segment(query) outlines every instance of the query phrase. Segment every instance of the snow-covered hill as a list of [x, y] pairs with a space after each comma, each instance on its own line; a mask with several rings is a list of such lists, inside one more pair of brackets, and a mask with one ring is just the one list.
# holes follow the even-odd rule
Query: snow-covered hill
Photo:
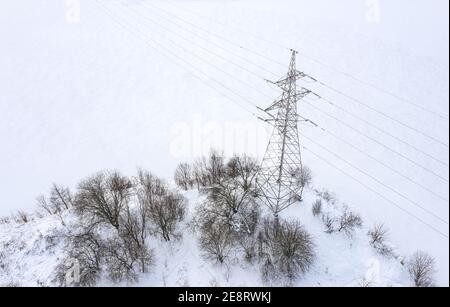
[[[390, 256], [382, 255], [369, 244], [368, 230], [373, 225], [364, 225], [350, 236], [340, 231], [329, 235], [321, 218], [313, 216], [312, 205], [315, 200], [320, 199], [316, 191], [310, 189], [305, 193], [304, 202], [295, 204], [280, 217], [300, 220], [308, 232], [312, 235], [316, 248], [316, 260], [309, 272], [294, 282], [293, 286], [412, 286], [405, 263], [408, 256], [397, 255], [395, 248]], [[196, 207], [206, 198], [195, 191], [188, 191], [183, 194], [189, 200], [188, 213], [185, 221], [181, 227], [183, 235], [179, 241], [166, 242], [154, 237], [149, 240], [149, 245], [155, 253], [153, 263], [148, 273], [139, 275], [139, 281], [127, 285], [137, 286], [267, 286], [262, 280], [258, 262], [248, 263], [234, 254], [223, 266], [205, 259], [204, 254], [199, 247], [198, 233], [191, 226]], [[54, 286], [59, 285], [56, 279], [57, 268], [67, 257], [67, 248], [64, 235], [68, 233], [70, 227], [78, 221], [70, 210], [62, 214], [44, 217], [35, 217], [27, 223], [16, 222], [0, 225], [0, 286], [10, 285], [21, 286]], [[328, 202], [323, 200], [323, 214], [341, 215], [346, 206], [334, 198]], [[105, 277], [98, 285], [107, 286], [113, 284]]]
[[[436, 113], [448, 115], [449, 86], [448, 61], [448, 0], [404, 0], [380, 1], [344, 0], [210, 0], [121, 0], [16, 0], [0, 2], [0, 195], [0, 216], [20, 210], [34, 211], [36, 197], [47, 191], [52, 181], [75, 188], [77, 180], [100, 169], [115, 169], [131, 174], [139, 165], [165, 178], [171, 177], [179, 161], [191, 160], [213, 147], [222, 148], [226, 154], [244, 153], [262, 157], [270, 129], [223, 95], [254, 111], [238, 94], [262, 107], [268, 106], [279, 95], [262, 78], [275, 79], [285, 75], [290, 54], [286, 47], [300, 50], [297, 67], [413, 128], [408, 128], [318, 84], [305, 84], [346, 110], [395, 135], [395, 139], [323, 101], [298, 105], [301, 114], [353, 144], [353, 149], [311, 125], [301, 125], [301, 132], [386, 184], [381, 185], [304, 138], [301, 143], [400, 206], [396, 207], [308, 152], [303, 152], [303, 160], [313, 171], [316, 183], [330, 188], [362, 215], [366, 226], [382, 222], [389, 228], [400, 255], [409, 255], [418, 250], [425, 250], [437, 259], [439, 285], [449, 285], [448, 199], [448, 148], [413, 130], [418, 130], [448, 144], [450, 124], [379, 89], [383, 89]], [[352, 240], [338, 240], [322, 233], [321, 222], [310, 217], [310, 198], [304, 206], [292, 213], [311, 228], [320, 249], [328, 247], [329, 254], [320, 251], [321, 259], [315, 268], [318, 280], [311, 271], [300, 283], [351, 284], [363, 277], [372, 256], [363, 230]], [[25, 241], [22, 245], [4, 247], [12, 270], [17, 267], [22, 284], [48, 283], [54, 261], [63, 250], [57, 246], [46, 250], [47, 243], [41, 240], [61, 225], [56, 217], [47, 217], [22, 225], [0, 225], [0, 244]], [[405, 284], [404, 273], [395, 260], [381, 260], [381, 284]], [[185, 277], [193, 286], [204, 270], [188, 266]], [[401, 177], [357, 151], [355, 146], [405, 175]], [[322, 113], [328, 113], [379, 142], [374, 142]], [[162, 271], [149, 275], [149, 283], [158, 284], [162, 279]], [[167, 55], [167, 49], [188, 63], [186, 71], [182, 63]], [[352, 268], [343, 256], [350, 253], [356, 267]], [[182, 244], [194, 245], [195, 238], [187, 235]], [[212, 268], [220, 284], [226, 284], [222, 275]], [[368, 86], [349, 77], [345, 73], [375, 85]], [[411, 178], [441, 198], [404, 178]], [[12, 273], [7, 273], [0, 282], [8, 283]], [[247, 275], [251, 283], [257, 279], [257, 273]], [[11, 247], [19, 250], [16, 258], [11, 255]], [[233, 91], [221, 89], [211, 78]], [[414, 205], [407, 198], [420, 205], [433, 215]], [[181, 261], [174, 276], [184, 269]], [[201, 280], [207, 285], [213, 277]], [[167, 284], [177, 284], [174, 277]], [[384, 186], [400, 192], [405, 198]]]

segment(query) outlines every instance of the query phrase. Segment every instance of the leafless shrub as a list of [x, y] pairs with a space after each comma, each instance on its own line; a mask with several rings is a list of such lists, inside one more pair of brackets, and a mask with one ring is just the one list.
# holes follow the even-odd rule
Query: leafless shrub
[[328, 190], [318, 191], [316, 189], [316, 195], [324, 200], [328, 203], [334, 204], [337, 200], [337, 199], [334, 193], [327, 191]]
[[170, 191], [161, 180], [146, 172], [141, 171], [139, 174], [137, 194], [141, 208], [146, 209], [146, 214], [152, 223], [153, 227], [152, 228], [153, 232], [162, 236], [164, 240], [169, 241], [174, 237], [178, 237], [177, 230], [177, 225], [184, 219], [186, 211], [186, 200], [180, 195]]
[[218, 221], [207, 221], [202, 224], [200, 228], [200, 246], [204, 253], [205, 257], [213, 261], [217, 261], [218, 263], [223, 264], [230, 255], [234, 248], [235, 244], [235, 238], [233, 233], [231, 229]]
[[263, 278], [267, 281], [284, 277], [289, 280], [293, 280], [308, 270], [315, 259], [314, 244], [311, 237], [306, 231], [301, 224], [296, 221], [281, 221], [277, 219], [265, 219], [263, 223], [262, 230], [260, 237], [260, 248], [262, 259], [262, 272]]
[[408, 263], [407, 268], [408, 266], [408, 271], [416, 287], [434, 287], [435, 283], [434, 274], [436, 273], [435, 266], [435, 260], [431, 256], [424, 252], [419, 251], [414, 253]]
[[23, 211], [18, 211], [16, 217], [18, 222], [21, 223], [28, 223], [30, 221], [30, 217], [29, 214]]
[[310, 185], [312, 181], [312, 174], [309, 168], [305, 166], [297, 168], [296, 168], [291, 171], [290, 175], [292, 178], [292, 180], [297, 187], [298, 193], [295, 195], [290, 196], [296, 199], [295, 200], [300, 200], [301, 202], [304, 189], [306, 187]]
[[384, 226], [383, 224], [377, 224], [379, 225], [375, 225], [370, 231], [369, 229], [368, 235], [370, 238], [370, 244], [373, 245], [383, 244], [385, 241], [388, 235], [388, 231]]
[[60, 186], [55, 184], [53, 184], [50, 191], [50, 195], [48, 199], [44, 195], [37, 197], [38, 206], [46, 212], [51, 215], [59, 213], [63, 211], [63, 210], [67, 210], [73, 206], [73, 197], [70, 191], [67, 187]]
[[11, 222], [11, 218], [9, 217], [0, 217], [0, 225], [3, 224], [9, 224]]
[[41, 210], [35, 210], [33, 214], [37, 219], [41, 219], [46, 216], [45, 215]]
[[366, 278], [362, 278], [358, 283], [359, 287], [364, 288], [369, 288], [373, 286], [373, 282], [369, 280]]
[[356, 228], [360, 228], [362, 225], [362, 221], [361, 217], [357, 214], [346, 209], [340, 218], [339, 218], [337, 231], [340, 232], [344, 232], [348, 235], [352, 235]]
[[175, 177], [174, 175], [175, 182], [179, 187], [186, 191], [193, 187], [194, 183], [194, 178], [192, 169], [190, 165], [186, 163], [183, 163], [179, 164], [175, 172]]
[[335, 222], [336, 224], [336, 219], [332, 217], [328, 214], [322, 216], [322, 220], [326, 228], [325, 232], [329, 234], [331, 234], [335, 232], [336, 231]]
[[[6, 260], [6, 256], [5, 252], [1, 251], [0, 252], [0, 272], [4, 272], [8, 271], [9, 266]], [[4, 248], [4, 246], [1, 247]]]
[[373, 248], [383, 255], [389, 255], [393, 253], [393, 252], [392, 248], [388, 245], [386, 241], [388, 240], [389, 232], [382, 223], [374, 226], [370, 231], [369, 229], [368, 235], [370, 239], [370, 243]]
[[125, 207], [129, 205], [129, 202], [132, 195], [132, 184], [130, 180], [116, 172], [111, 173], [100, 173], [80, 183], [78, 188], [78, 192], [76, 196], [75, 207], [77, 212], [81, 214], [87, 214], [93, 217], [96, 221], [104, 223], [109, 223], [117, 229], [119, 229], [120, 217]]
[[298, 179], [299, 181], [300, 186], [304, 188], [304, 187], [308, 187], [312, 182], [312, 172], [310, 168], [306, 166], [302, 166], [301, 170], [300, 171]]
[[314, 216], [320, 216], [318, 215], [322, 214], [322, 209], [323, 203], [322, 205], [322, 200], [318, 199], [313, 204], [312, 208], [312, 212]]
[[0, 287], [9, 288], [20, 288], [23, 286], [18, 282], [12, 281], [4, 285], [1, 285]]

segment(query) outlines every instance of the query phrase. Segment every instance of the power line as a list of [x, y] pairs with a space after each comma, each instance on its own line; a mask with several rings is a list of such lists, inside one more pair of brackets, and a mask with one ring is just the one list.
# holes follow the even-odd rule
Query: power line
[[[177, 59], [189, 65], [189, 66], [193, 66], [190, 63], [181, 58], [159, 43], [157, 41], [151, 40], [164, 49], [168, 53], [170, 54]], [[117, 24], [123, 28], [124, 24], [124, 23], [130, 25], [130, 23], [125, 22], [121, 22], [117, 17], [108, 10], [104, 7], [103, 8], [105, 13], [114, 19], [116, 23]], [[200, 78], [197, 77], [192, 71], [181, 65], [177, 65], [181, 67], [182, 67], [187, 71], [193, 74], [193, 76], [200, 80], [203, 83], [208, 86], [217, 91], [217, 89], [208, 85], [205, 81]], [[218, 82], [202, 72], [197, 70], [194, 67], [194, 70], [199, 72], [205, 75], [211, 80], [219, 84], [219, 85], [223, 86], [224, 85], [219, 82]], [[148, 44], [148, 40], [142, 40], [144, 41], [151, 47], [157, 51], [159, 53], [160, 51], [156, 48], [150, 44]], [[243, 108], [253, 116], [257, 117], [258, 116], [254, 113], [248, 110], [247, 108], [243, 107]], [[384, 197], [376, 191], [372, 190], [373, 192], [378, 194], [391, 203], [393, 203], [392, 201]], [[222, 94], [224, 93], [218, 92], [222, 95], [234, 103], [236, 103], [235, 101], [226, 96]], [[400, 208], [408, 214], [412, 216], [415, 216], [410, 213], [405, 210], [406, 209]], [[448, 238], [446, 235], [440, 232], [434, 228], [435, 231]], [[130, 33], [135, 34], [137, 34], [136, 33], [127, 29]], [[132, 30], [137, 28], [131, 26]], [[248, 101], [246, 101], [253, 105], [255, 105], [254, 104]], [[162, 54], [166, 57], [168, 56], [163, 53]], [[231, 91], [229, 88], [225, 87], [226, 89]], [[140, 32], [142, 36], [142, 31], [137, 31]], [[239, 98], [244, 99], [244, 96]], [[232, 93], [236, 94], [233, 90]], [[109, 11], [109, 13], [105, 12]], [[416, 217], [416, 219], [420, 219]], [[327, 162], [328, 164], [328, 161], [324, 161]]]
[[[448, 121], [449, 117], [441, 114], [435, 111], [429, 109], [408, 99], [401, 97], [397, 94], [366, 81], [349, 73], [339, 69], [330, 64], [324, 62], [312, 56], [307, 54], [302, 51], [299, 51], [299, 55], [305, 58], [342, 75], [359, 83], [370, 87], [376, 90], [421, 110], [429, 113], [440, 118], [440, 119]], [[186, 8], [182, 8], [187, 12], [194, 15], [207, 19], [228, 29], [233, 29], [237, 31], [253, 37], [258, 40], [285, 50], [290, 50], [290, 48], [281, 44], [252, 33], [248, 31], [244, 30], [232, 25], [223, 23], [217, 20], [197, 13], [193, 11]], [[277, 64], [281, 63], [276, 62]]]
[[[388, 119], [393, 121], [402, 126], [439, 144], [448, 148], [448, 144], [447, 144], [432, 136], [410, 125], [391, 116], [380, 110], [365, 103], [361, 100], [357, 98], [353, 97], [318, 79], [312, 78], [313, 80], [317, 82], [321, 85], [347, 98], [352, 100], [365, 107], [372, 111], [377, 113]], [[241, 49], [244, 49], [252, 53], [262, 57], [278, 64], [279, 65], [284, 67], [284, 64], [283, 64], [258, 53], [246, 47], [244, 47], [220, 35], [209, 30], [206, 30], [180, 17], [161, 8], [151, 4], [143, 3], [142, 5], [148, 8], [150, 4], [150, 6], [171, 16], [200, 30], [213, 35], [231, 44], [236, 46]], [[432, 156], [425, 153], [425, 155], [432, 157], [432, 159], [437, 160], [440, 164], [442, 161], [436, 159]], [[258, 75], [246, 69], [241, 66], [240, 68], [245, 70], [250, 73], [256, 75]], [[276, 74], [266, 69], [264, 70], [274, 75]], [[222, 50], [226, 50], [225, 49], [219, 46]], [[234, 65], [237, 64], [227, 61]], [[158, 14], [162, 18], [167, 19]], [[396, 139], [399, 140], [398, 136]], [[155, 13], [154, 11], [151, 12]], [[248, 60], [245, 61], [249, 62]]]
[[386, 184], [379, 179], [351, 163], [334, 152], [328, 149], [324, 146], [315, 141], [301, 133], [299, 134], [312, 143], [321, 148], [346, 164], [353, 168], [357, 170], [361, 173], [370, 178], [387, 189], [404, 199], [410, 203], [426, 212], [447, 225], [450, 224], [445, 220], [428, 209], [422, 206], [407, 196]]
[[426, 112], [435, 116], [443, 120], [448, 121], [449, 117], [441, 114], [435, 111], [431, 110], [398, 95], [392, 92], [382, 88], [372, 83], [363, 80], [351, 74], [338, 69], [328, 64], [316, 59], [315, 58], [304, 53], [300, 52], [302, 56], [318, 64], [328, 68], [345, 76], [359, 83], [370, 87], [374, 89], [390, 96], [396, 99], [412, 106], [418, 109]]
[[449, 181], [448, 179], [438, 174], [432, 170], [420, 164], [403, 154], [395, 150], [365, 133], [358, 129], [345, 122], [334, 116], [316, 107], [309, 101], [307, 99], [303, 100], [312, 108], [329, 117], [336, 121], [342, 125], [354, 131], [375, 143], [381, 146], [387, 150], [397, 155], [403, 159], [411, 163], [425, 171], [442, 180], [448, 183]]
[[[226, 98], [253, 116], [257, 117], [257, 115], [246, 107], [232, 99], [218, 90], [214, 87], [207, 83], [202, 79], [197, 76], [194, 72], [195, 71], [205, 76], [210, 80], [229, 91], [254, 107], [255, 107], [253, 103], [241, 95], [237, 93], [225, 85], [220, 82], [209, 76], [203, 72], [195, 68], [192, 69], [186, 68], [186, 65], [192, 67], [192, 65], [188, 62], [174, 53], [172, 51], [153, 39], [143, 39], [138, 36], [136, 36], [148, 46], [164, 56], [169, 59], [171, 63], [182, 68], [186, 71], [192, 74], [195, 78], [203, 83], [203, 84], [219, 93], [222, 96]], [[112, 13], [112, 11], [108, 9], [103, 5], [96, 2], [98, 8], [111, 18], [122, 30], [125, 29], [132, 34], [136, 35], [137, 32], [146, 37], [146, 35], [141, 31], [135, 27], [129, 25], [131, 24], [120, 19]], [[156, 48], [148, 42], [152, 42], [157, 45], [165, 51], [167, 55]], [[180, 65], [179, 63], [175, 63], [168, 55], [169, 54], [180, 62], [184, 63], [184, 65]]]
[[[278, 74], [276, 74], [270, 70], [263, 66], [246, 58], [243, 56], [220, 45], [215, 42], [208, 39], [191, 30], [188, 28], [184, 27], [178, 23], [173, 20], [166, 17], [160, 14], [153, 10], [147, 10], [147, 11], [172, 24], [180, 29], [189, 33], [196, 37], [197, 37], [206, 42], [219, 48], [220, 49], [225, 51], [236, 57], [241, 59], [254, 66], [274, 76], [278, 76]], [[253, 74], [255, 73], [253, 72], [249, 72]], [[260, 77], [259, 74], [258, 77]]]
[[[244, 80], [240, 79], [216, 65], [207, 61], [203, 58], [192, 51], [191, 51], [187, 49], [183, 46], [177, 43], [173, 40], [169, 38], [165, 38], [167, 40], [184, 51], [191, 54], [191, 55], [199, 60], [204, 63], [212, 67], [226, 75], [231, 78], [241, 83], [257, 92], [263, 96], [269, 99], [272, 99], [272, 97], [268, 95], [263, 92], [258, 88]], [[225, 59], [227, 62], [231, 63], [239, 68], [250, 71], [237, 64], [231, 62]], [[182, 38], [189, 42], [198, 46], [200, 46], [198, 44], [189, 40], [185, 38]], [[202, 49], [206, 50], [211, 53], [211, 51], [209, 51], [205, 48], [201, 47]], [[263, 77], [258, 76], [262, 81]], [[162, 26], [158, 24], [159, 26], [163, 28]], [[142, 26], [147, 28], [145, 25]], [[150, 20], [152, 19], [148, 19], [146, 20]], [[139, 15], [142, 17], [144, 16]], [[174, 33], [173, 31], [170, 32]], [[182, 37], [181, 35], [178, 36]], [[219, 57], [224, 58], [220, 56], [219, 56]], [[140, 14], [135, 14], [138, 15]], [[218, 56], [217, 54], [215, 55]]]
[[441, 145], [449, 149], [449, 145], [430, 135], [402, 121], [396, 119], [392, 116], [371, 106], [359, 99], [349, 95], [338, 89], [318, 80], [318, 83], [327, 88], [349, 99], [382, 116], [391, 120], [408, 129], [429, 139], [436, 143]]
[[362, 117], [353, 113], [342, 107], [337, 104], [329, 99], [321, 97], [317, 100], [321, 100], [325, 102], [339, 110], [360, 121], [382, 133], [409, 147], [435, 161], [439, 163], [448, 168], [449, 164], [443, 161], [424, 151], [412, 144], [398, 137], [386, 130], [368, 121]]
[[[418, 183], [414, 181], [412, 181], [409, 177], [405, 177], [402, 173], [401, 176], [408, 179], [417, 185], [419, 185], [428, 191], [442, 199], [446, 200], [446, 199], [438, 195], [429, 189]], [[192, 41], [188, 40], [181, 36], [176, 33], [173, 33], [174, 32], [169, 30], [169, 32], [170, 32], [183, 38], [183, 39], [187, 40], [187, 41], [192, 43]], [[136, 15], [142, 16], [141, 15], [137, 13]], [[135, 13], [135, 10], [131, 9], [129, 10], [133, 10]], [[241, 68], [243, 67], [239, 66], [237, 66]], [[151, 19], [149, 20], [153, 22]], [[195, 44], [194, 42], [193, 44]], [[198, 45], [197, 43], [196, 45]]]
[[163, 12], [168, 15], [173, 17], [174, 18], [182, 21], [185, 23], [190, 25], [195, 28], [199, 29], [199, 30], [217, 37], [222, 40], [241, 49], [253, 54], [266, 60], [281, 66], [281, 67], [285, 67], [285, 65], [284, 64], [265, 55], [261, 53], [248, 48], [240, 44], [236, 43], [229, 39], [223, 36], [206, 29], [203, 28], [172, 13], [165, 10], [160, 7], [154, 5], [147, 2], [145, 2], [141, 5], [148, 7], [150, 6]]
[[234, 62], [227, 59], [221, 55], [211, 50], [204, 47], [200, 44], [196, 42], [186, 38], [186, 37], [168, 28], [153, 20], [147, 16], [141, 14], [137, 11], [131, 7], [127, 6], [127, 7], [130, 11], [134, 12], [134, 14], [160, 27], [164, 30], [178, 37], [191, 44], [196, 46], [205, 51], [241, 69], [258, 78], [262, 80], [265, 79], [258, 74]]
[[[238, 96], [242, 99], [246, 100], [245, 98], [240, 95], [234, 92], [233, 93]], [[230, 90], [232, 90], [228, 88], [228, 87], [225, 89]], [[252, 103], [248, 101], [248, 100], [246, 101], [250, 103]], [[439, 177], [442, 179], [443, 179], [443, 177]], [[438, 174], [433, 173], [436, 175]], [[223, 86], [223, 84], [220, 85]], [[412, 160], [409, 161], [412, 162]]]
[[[316, 79], [317, 82], [323, 86], [331, 90], [336, 92], [341, 95], [356, 102], [372, 111], [377, 113], [397, 123], [402, 126], [439, 144], [448, 148], [449, 145], [430, 135], [410, 125], [391, 116], [380, 110], [365, 103], [359, 99], [351, 96], [320, 80]], [[202, 31], [206, 32], [215, 36], [227, 42], [240, 48], [248, 51], [258, 56], [262, 57], [283, 67], [286, 66], [285, 65], [264, 55], [261, 54], [241, 45], [234, 42], [220, 35], [209, 30], [206, 30], [201, 27], [190, 22], [178, 16], [159, 7], [146, 2], [142, 5], [148, 7], [147, 4], [154, 8], [158, 9], [166, 14], [171, 16], [184, 22]]]
[[286, 51], [286, 50], [290, 50], [291, 48], [284, 46], [279, 43], [269, 40], [263, 37], [242, 29], [231, 24], [227, 23], [223, 23], [218, 20], [200, 14], [184, 7], [183, 10], [193, 15], [212, 21], [226, 28], [230, 28], [242, 33], [253, 37], [257, 39], [281, 48]]
[[412, 217], [424, 225], [440, 235], [448, 240], [449, 236], [445, 234], [416, 215], [410, 212], [399, 205], [379, 192], [378, 192], [362, 181], [351, 175], [349, 173], [330, 162], [326, 159], [315, 153], [307, 147], [302, 145], [302, 148], [310, 153], [325, 163], [336, 169], [345, 175], [361, 185], [387, 202], [396, 207], [411, 217]]
[[[439, 195], [422, 185], [415, 181], [414, 181], [410, 178], [394, 170], [395, 172], [403, 177], [417, 185], [418, 185], [431, 193], [436, 196], [445, 201], [449, 201], [448, 200]], [[192, 43], [192, 42], [179, 35], [177, 36], [179, 36], [188, 41]], [[385, 166], [386, 166], [386, 164], [382, 164]], [[177, 35], [175, 32], [174, 34]], [[238, 67], [242, 68], [241, 66]], [[170, 31], [170, 32], [174, 33], [171, 31]], [[393, 170], [392, 167], [391, 170]], [[133, 11], [135, 11], [134, 9]]]
[[330, 135], [334, 138], [350, 147], [367, 157], [381, 165], [385, 168], [398, 175], [428, 192], [432, 194], [443, 201], [448, 203], [449, 201], [448, 199], [438, 194], [432, 190], [404, 174], [398, 171], [382, 161], [362, 150], [357, 146], [328, 130], [314, 122], [312, 122], [313, 126], [318, 128], [322, 131]]

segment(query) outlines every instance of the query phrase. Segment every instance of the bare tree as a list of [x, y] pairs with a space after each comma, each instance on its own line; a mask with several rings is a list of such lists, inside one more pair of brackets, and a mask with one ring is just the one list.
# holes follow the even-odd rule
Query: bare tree
[[146, 206], [139, 204], [137, 208], [133, 210], [128, 205], [122, 218], [120, 233], [119, 234], [125, 245], [129, 254], [131, 254], [131, 258], [139, 262], [141, 272], [145, 274], [152, 261], [152, 256], [150, 250], [147, 248], [146, 241], [148, 231], [147, 226], [147, 221], [149, 214], [148, 208]]
[[150, 206], [150, 217], [152, 221], [156, 226], [156, 230], [166, 241], [170, 241], [171, 239], [179, 236], [179, 233], [176, 232], [176, 228], [179, 222], [184, 220], [186, 209], [186, 204], [185, 199], [180, 195], [172, 193], [164, 196], [161, 201], [154, 202]]
[[250, 210], [245, 213], [244, 217], [245, 225], [244, 229], [240, 229], [239, 231], [233, 230], [235, 231], [236, 241], [239, 247], [240, 247], [244, 254], [245, 259], [250, 262], [254, 259], [257, 254], [258, 231], [261, 213], [258, 207], [250, 207]]
[[226, 173], [228, 178], [235, 179], [239, 183], [244, 191], [248, 191], [252, 188], [253, 180], [256, 175], [258, 171], [258, 164], [256, 160], [245, 155], [240, 156], [235, 156], [230, 159], [227, 164], [226, 169]]
[[[138, 275], [137, 270], [141, 272], [147, 272], [148, 268], [152, 263], [152, 252], [148, 248], [145, 241], [147, 234], [147, 230], [145, 229], [146, 215], [137, 207], [126, 206], [120, 217], [120, 228], [116, 231], [111, 231], [111, 229], [115, 230], [109, 223], [105, 223], [97, 219], [93, 219], [85, 215], [81, 215], [81, 230], [74, 235], [69, 235], [68, 239], [70, 252], [67, 259], [76, 259], [79, 263], [82, 270], [80, 284], [82, 286], [91, 286], [95, 284], [104, 270], [115, 283], [124, 280], [135, 281]], [[57, 279], [62, 286], [65, 281], [65, 274], [66, 270], [65, 263], [60, 263], [57, 270]], [[106, 237], [102, 234], [108, 233]]]
[[55, 184], [53, 184], [50, 195], [50, 202], [57, 211], [67, 210], [71, 208], [73, 205], [73, 197], [70, 191], [67, 187], [59, 186]]
[[78, 192], [76, 196], [75, 207], [77, 211], [82, 214], [89, 214], [94, 217], [99, 221], [111, 224], [113, 226], [117, 229], [119, 229], [120, 223], [120, 217], [124, 209], [128, 206], [132, 193], [132, 184], [130, 180], [116, 172], [111, 173], [100, 173], [80, 183], [78, 188]]
[[39, 208], [43, 209], [44, 211], [50, 215], [52, 215], [56, 212], [53, 211], [53, 209], [50, 204], [47, 200], [45, 196], [43, 195], [39, 195], [36, 200]]
[[232, 230], [236, 232], [243, 232], [249, 234], [253, 233], [252, 229], [254, 228], [255, 218], [259, 218], [259, 209], [257, 205], [253, 194], [250, 189], [244, 190], [240, 184], [234, 180], [224, 180], [221, 182], [216, 184], [210, 189], [207, 200], [203, 205], [199, 207], [198, 214], [199, 218], [204, 222], [208, 220], [220, 220], [222, 224], [226, 225]]
[[126, 237], [121, 236], [107, 240], [106, 249], [105, 255], [106, 255], [107, 270], [110, 278], [115, 282], [120, 282], [124, 280], [131, 281], [137, 281], [138, 277], [135, 267], [138, 262], [143, 263], [150, 264], [152, 260], [151, 252], [150, 252], [145, 245], [141, 250], [137, 248], [133, 241], [127, 241]]
[[184, 219], [186, 210], [186, 203], [184, 198], [180, 195], [176, 193], [170, 192], [162, 181], [149, 173], [140, 171], [138, 182], [138, 193], [137, 193], [140, 206], [144, 208], [149, 219], [152, 223], [154, 232], [160, 234], [164, 240], [168, 241], [177, 236], [176, 230], [178, 223]]
[[296, 221], [281, 221], [278, 219], [266, 219], [263, 223], [263, 228], [259, 239], [260, 239], [262, 262], [262, 271], [264, 279], [268, 280], [272, 279], [276, 279], [281, 276], [293, 280], [301, 274], [306, 272], [310, 267], [315, 259], [314, 244], [311, 237], [306, 231], [301, 224]]
[[227, 227], [222, 224], [218, 221], [209, 221], [202, 224], [200, 228], [200, 246], [204, 252], [205, 256], [209, 259], [216, 261], [222, 265], [230, 255], [234, 247], [234, 235], [232, 231]]
[[214, 149], [212, 149], [206, 161], [206, 170], [207, 172], [210, 185], [211, 185], [219, 183], [226, 173], [223, 154], [218, 151]]
[[72, 259], [76, 259], [80, 266], [81, 271], [79, 283], [74, 286], [94, 286], [100, 277], [105, 254], [105, 242], [101, 239], [99, 235], [95, 233], [91, 227], [85, 227], [79, 234], [69, 235], [68, 239], [69, 251], [68, 257], [64, 259], [61, 263], [59, 263], [56, 269], [56, 281], [62, 286], [71, 286], [66, 284], [67, 260]]
[[197, 160], [194, 162], [193, 169], [193, 176], [194, 182], [196, 186], [199, 191], [209, 185], [209, 181], [206, 169], [206, 163], [204, 158]]
[[175, 182], [179, 187], [187, 191], [188, 190], [192, 187], [194, 182], [192, 169], [190, 165], [186, 163], [183, 163], [179, 164], [175, 172], [175, 177], [174, 175]]
[[67, 187], [60, 186], [55, 184], [53, 184], [50, 190], [50, 195], [48, 199], [44, 195], [37, 197], [38, 206], [46, 212], [51, 215], [59, 213], [65, 210], [67, 210], [73, 206], [73, 197], [70, 191]]
[[408, 271], [416, 287], [433, 287], [435, 283], [434, 276], [435, 272], [435, 260], [431, 256], [424, 252], [419, 251], [414, 253], [410, 260], [408, 264]]
[[204, 228], [208, 230], [214, 230], [218, 223], [227, 233], [227, 240], [229, 233], [234, 244], [244, 253], [246, 260], [251, 261], [256, 253], [256, 230], [259, 222], [260, 212], [255, 200], [255, 194], [252, 185], [253, 177], [256, 175], [257, 165], [255, 161], [245, 156], [236, 156], [227, 163], [226, 169], [226, 173], [210, 187], [207, 200], [198, 208], [197, 215], [197, 222]]
[[226, 175], [226, 167], [225, 167], [223, 154], [220, 153], [216, 150], [212, 149], [207, 157], [203, 157], [195, 161], [192, 170], [192, 179], [198, 190], [200, 190], [211, 187], [211, 186], [220, 182]]

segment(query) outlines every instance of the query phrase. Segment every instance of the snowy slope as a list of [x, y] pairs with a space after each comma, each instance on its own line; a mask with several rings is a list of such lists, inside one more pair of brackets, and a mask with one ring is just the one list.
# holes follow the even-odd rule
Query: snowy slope
[[[316, 247], [316, 260], [309, 272], [295, 282], [293, 286], [410, 286], [411, 282], [404, 264], [404, 257], [397, 255], [387, 257], [379, 254], [370, 245], [366, 227], [357, 230], [352, 237], [343, 233], [327, 234], [320, 218], [313, 216], [311, 208], [313, 201], [317, 199], [316, 193], [311, 190], [305, 194], [304, 202], [296, 204], [283, 214], [283, 217], [300, 219], [308, 231], [312, 234]], [[189, 191], [184, 194], [189, 200], [188, 215], [182, 227], [183, 238], [179, 241], [165, 242], [152, 237], [149, 244], [155, 253], [153, 265], [148, 274], [140, 275], [137, 283], [127, 285], [140, 286], [264, 286], [257, 263], [248, 263], [233, 255], [225, 265], [217, 265], [205, 259], [199, 247], [197, 234], [192, 227], [192, 220], [196, 206], [204, 200], [204, 196], [200, 196], [197, 191]], [[70, 225], [73, 215], [66, 211], [61, 217], [55, 216], [40, 218], [25, 224], [16, 223], [0, 225], [0, 245], [2, 252], [0, 259], [0, 285], [41, 286], [55, 286], [55, 270], [57, 265], [63, 261], [66, 252], [63, 236], [66, 226]], [[332, 211], [337, 214], [342, 213], [343, 203], [324, 204], [324, 210]], [[104, 279], [97, 285], [104, 286], [111, 286], [111, 281]]]
[[[126, 23], [130, 23], [188, 62], [196, 69], [214, 78], [261, 107], [267, 106], [278, 94], [262, 80], [174, 34], [174, 32], [266, 78], [273, 79], [277, 77], [225, 52], [219, 45], [281, 76], [286, 73], [289, 51], [233, 29], [238, 28], [290, 48], [295, 48], [324, 62], [442, 114], [448, 114], [448, 1], [380, 1], [380, 22], [368, 22], [366, 1], [249, 0], [229, 1], [174, 0], [164, 1], [100, 1], [80, 0], [80, 21], [67, 19], [68, 10], [75, 1], [45, 0], [16, 0], [0, 2], [0, 145], [0, 191], [3, 197], [0, 206], [0, 216], [21, 209], [34, 210], [36, 196], [46, 192], [52, 181], [74, 187], [78, 179], [101, 169], [109, 168], [131, 173], [140, 165], [164, 177], [170, 177], [177, 163], [194, 158], [213, 146], [223, 148], [227, 154], [242, 152], [260, 156], [264, 153], [268, 129], [249, 114], [206, 85], [212, 82], [202, 75], [200, 81], [173, 60], [165, 57], [161, 47], [153, 49], [139, 35], [126, 32]], [[402, 254], [409, 254], [418, 249], [427, 251], [438, 260], [440, 285], [448, 285], [449, 244], [447, 239], [305, 151], [302, 159], [313, 170], [316, 182], [335, 191], [362, 214], [368, 225], [383, 221], [391, 230], [392, 236]], [[372, 88], [356, 82], [301, 55], [298, 60], [299, 68], [419, 129], [448, 143], [448, 121], [437, 120], [431, 115]], [[301, 125], [304, 133], [422, 205], [446, 221], [449, 215], [448, 204], [389, 171], [357, 152], [311, 126]], [[331, 119], [306, 103], [299, 106], [303, 115], [350, 141], [362, 150], [375, 156], [448, 199], [448, 183], [415, 166]], [[325, 88], [308, 84], [320, 93], [361, 117], [369, 120], [448, 164], [448, 149]], [[341, 119], [448, 179], [448, 168], [378, 132], [331, 106], [318, 101], [316, 107]], [[403, 198], [356, 171], [305, 139], [304, 144], [447, 235], [448, 225], [414, 206]], [[153, 4], [201, 27], [286, 65], [286, 69], [173, 18], [181, 27], [167, 21], [168, 15], [153, 8]], [[320, 279], [327, 284], [342, 273], [349, 273], [349, 283], [363, 271], [349, 272], [349, 267], [344, 267], [332, 277]], [[234, 27], [227, 27], [189, 13], [187, 9]], [[108, 9], [125, 23], [117, 24], [99, 5]], [[19, 236], [29, 225], [15, 227], [12, 236]], [[266, 94], [251, 90], [236, 78], [242, 80]], [[365, 267], [366, 256], [358, 259], [358, 268]], [[238, 96], [226, 92], [235, 100], [249, 108]], [[295, 213], [306, 223], [310, 215], [306, 214]], [[192, 32], [205, 37], [210, 43], [193, 36]], [[212, 63], [229, 74], [223, 73], [207, 63]], [[34, 227], [31, 236], [40, 236]], [[399, 278], [393, 272], [393, 284]], [[26, 261], [48, 261], [44, 258]]]

